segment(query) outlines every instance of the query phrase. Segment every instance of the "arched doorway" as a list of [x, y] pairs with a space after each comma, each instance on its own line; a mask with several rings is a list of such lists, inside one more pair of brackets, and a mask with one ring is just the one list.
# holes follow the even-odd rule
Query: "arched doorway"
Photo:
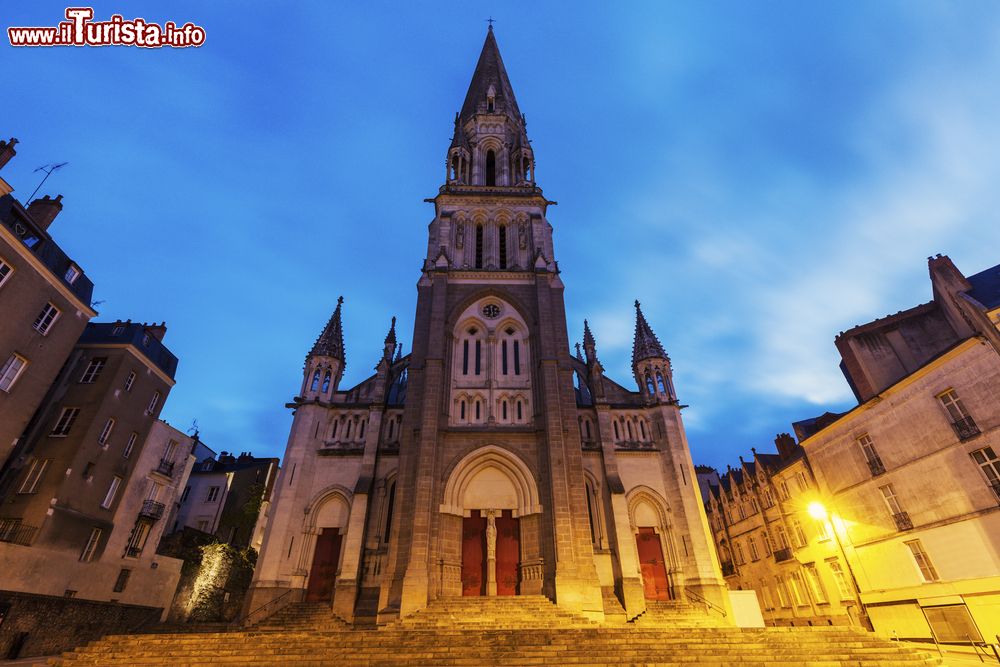
[[441, 512], [461, 517], [461, 548], [457, 555], [459, 562], [460, 594], [470, 596], [514, 595], [522, 593], [522, 584], [527, 561], [535, 561], [525, 551], [522, 541], [523, 520], [526, 516], [540, 513], [537, 488], [532, 474], [525, 464], [511, 452], [495, 446], [486, 446], [467, 454], [454, 468], [446, 485]]
[[668, 560], [669, 550], [669, 543], [667, 539], [667, 517], [662, 501], [650, 491], [641, 490], [630, 493], [629, 504], [629, 513], [636, 544], [639, 567], [641, 573], [645, 598], [651, 600], [669, 600], [674, 598], [670, 564]]
[[306, 602], [332, 602], [336, 580], [343, 552], [342, 545], [350, 512], [350, 503], [342, 491], [330, 491], [321, 496], [313, 505], [307, 517], [306, 533], [315, 539], [311, 550], [304, 550], [304, 554], [309, 554], [310, 558], [305, 596]]

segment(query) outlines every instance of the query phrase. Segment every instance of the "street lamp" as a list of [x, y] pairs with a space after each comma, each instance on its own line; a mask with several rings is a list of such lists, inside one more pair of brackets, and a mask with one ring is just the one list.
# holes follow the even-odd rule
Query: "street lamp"
[[808, 514], [813, 518], [817, 520], [826, 522], [829, 526], [837, 545], [839, 553], [846, 565], [849, 573], [859, 607], [858, 612], [863, 625], [870, 630], [874, 630], [863, 603], [859, 586], [852, 567], [840, 540], [839, 535], [827, 510], [821, 502], [817, 501], [813, 501], [808, 504], [807, 509]]

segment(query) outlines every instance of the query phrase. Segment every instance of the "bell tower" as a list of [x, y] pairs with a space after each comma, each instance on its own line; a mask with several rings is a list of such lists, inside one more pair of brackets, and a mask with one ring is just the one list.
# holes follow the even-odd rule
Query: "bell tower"
[[[379, 608], [405, 616], [441, 596], [514, 591], [518, 594], [545, 594], [562, 606], [600, 621], [603, 617], [603, 603], [593, 554], [561, 277], [554, 256], [552, 228], [545, 216], [550, 204], [535, 181], [535, 159], [521, 111], [490, 26], [460, 111], [455, 116], [453, 137], [446, 154], [446, 179], [435, 197], [427, 200], [436, 208], [428, 230], [427, 254], [420, 277], [396, 490], [410, 514], [398, 514], [397, 539], [390, 548], [391, 585], [384, 588]], [[484, 536], [498, 530], [496, 554]], [[468, 543], [480, 545], [472, 556], [462, 551]]]

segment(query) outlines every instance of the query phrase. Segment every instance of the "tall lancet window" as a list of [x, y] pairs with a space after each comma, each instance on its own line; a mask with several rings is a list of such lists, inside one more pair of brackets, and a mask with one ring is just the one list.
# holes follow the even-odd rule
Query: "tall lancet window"
[[507, 269], [507, 225], [500, 225], [498, 229], [499, 233], [499, 269]]
[[483, 268], [484, 232], [483, 225], [479, 223], [476, 227], [475, 253], [475, 268], [479, 269]]
[[485, 173], [485, 185], [490, 186], [496, 186], [496, 153], [492, 150], [488, 150], [486, 154]]
[[331, 372], [328, 370], [325, 374], [322, 384], [322, 390], [321, 388], [322, 393], [326, 393], [329, 389], [330, 384], [331, 380]]
[[311, 391], [315, 391], [319, 388], [320, 380], [320, 370], [316, 370], [311, 384]]

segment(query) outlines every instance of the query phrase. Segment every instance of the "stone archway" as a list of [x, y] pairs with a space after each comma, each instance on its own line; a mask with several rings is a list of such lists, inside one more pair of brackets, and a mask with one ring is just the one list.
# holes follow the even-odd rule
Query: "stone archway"
[[453, 468], [446, 484], [440, 512], [451, 517], [443, 517], [441, 593], [447, 595], [509, 595], [540, 592], [542, 571], [537, 530], [541, 506], [535, 477], [525, 463], [512, 452], [489, 444], [466, 454]]
[[649, 600], [668, 600], [675, 597], [673, 576], [675, 568], [671, 556], [673, 551], [670, 547], [668, 514], [664, 501], [651, 489], [640, 487], [629, 492], [628, 499], [629, 517], [632, 531], [635, 536], [637, 553], [645, 598]]
[[343, 542], [349, 521], [351, 504], [349, 492], [339, 487], [332, 487], [323, 492], [308, 506], [303, 531], [304, 547], [301, 552], [300, 569], [309, 573], [306, 582], [305, 601], [332, 602], [337, 577], [343, 556]]

